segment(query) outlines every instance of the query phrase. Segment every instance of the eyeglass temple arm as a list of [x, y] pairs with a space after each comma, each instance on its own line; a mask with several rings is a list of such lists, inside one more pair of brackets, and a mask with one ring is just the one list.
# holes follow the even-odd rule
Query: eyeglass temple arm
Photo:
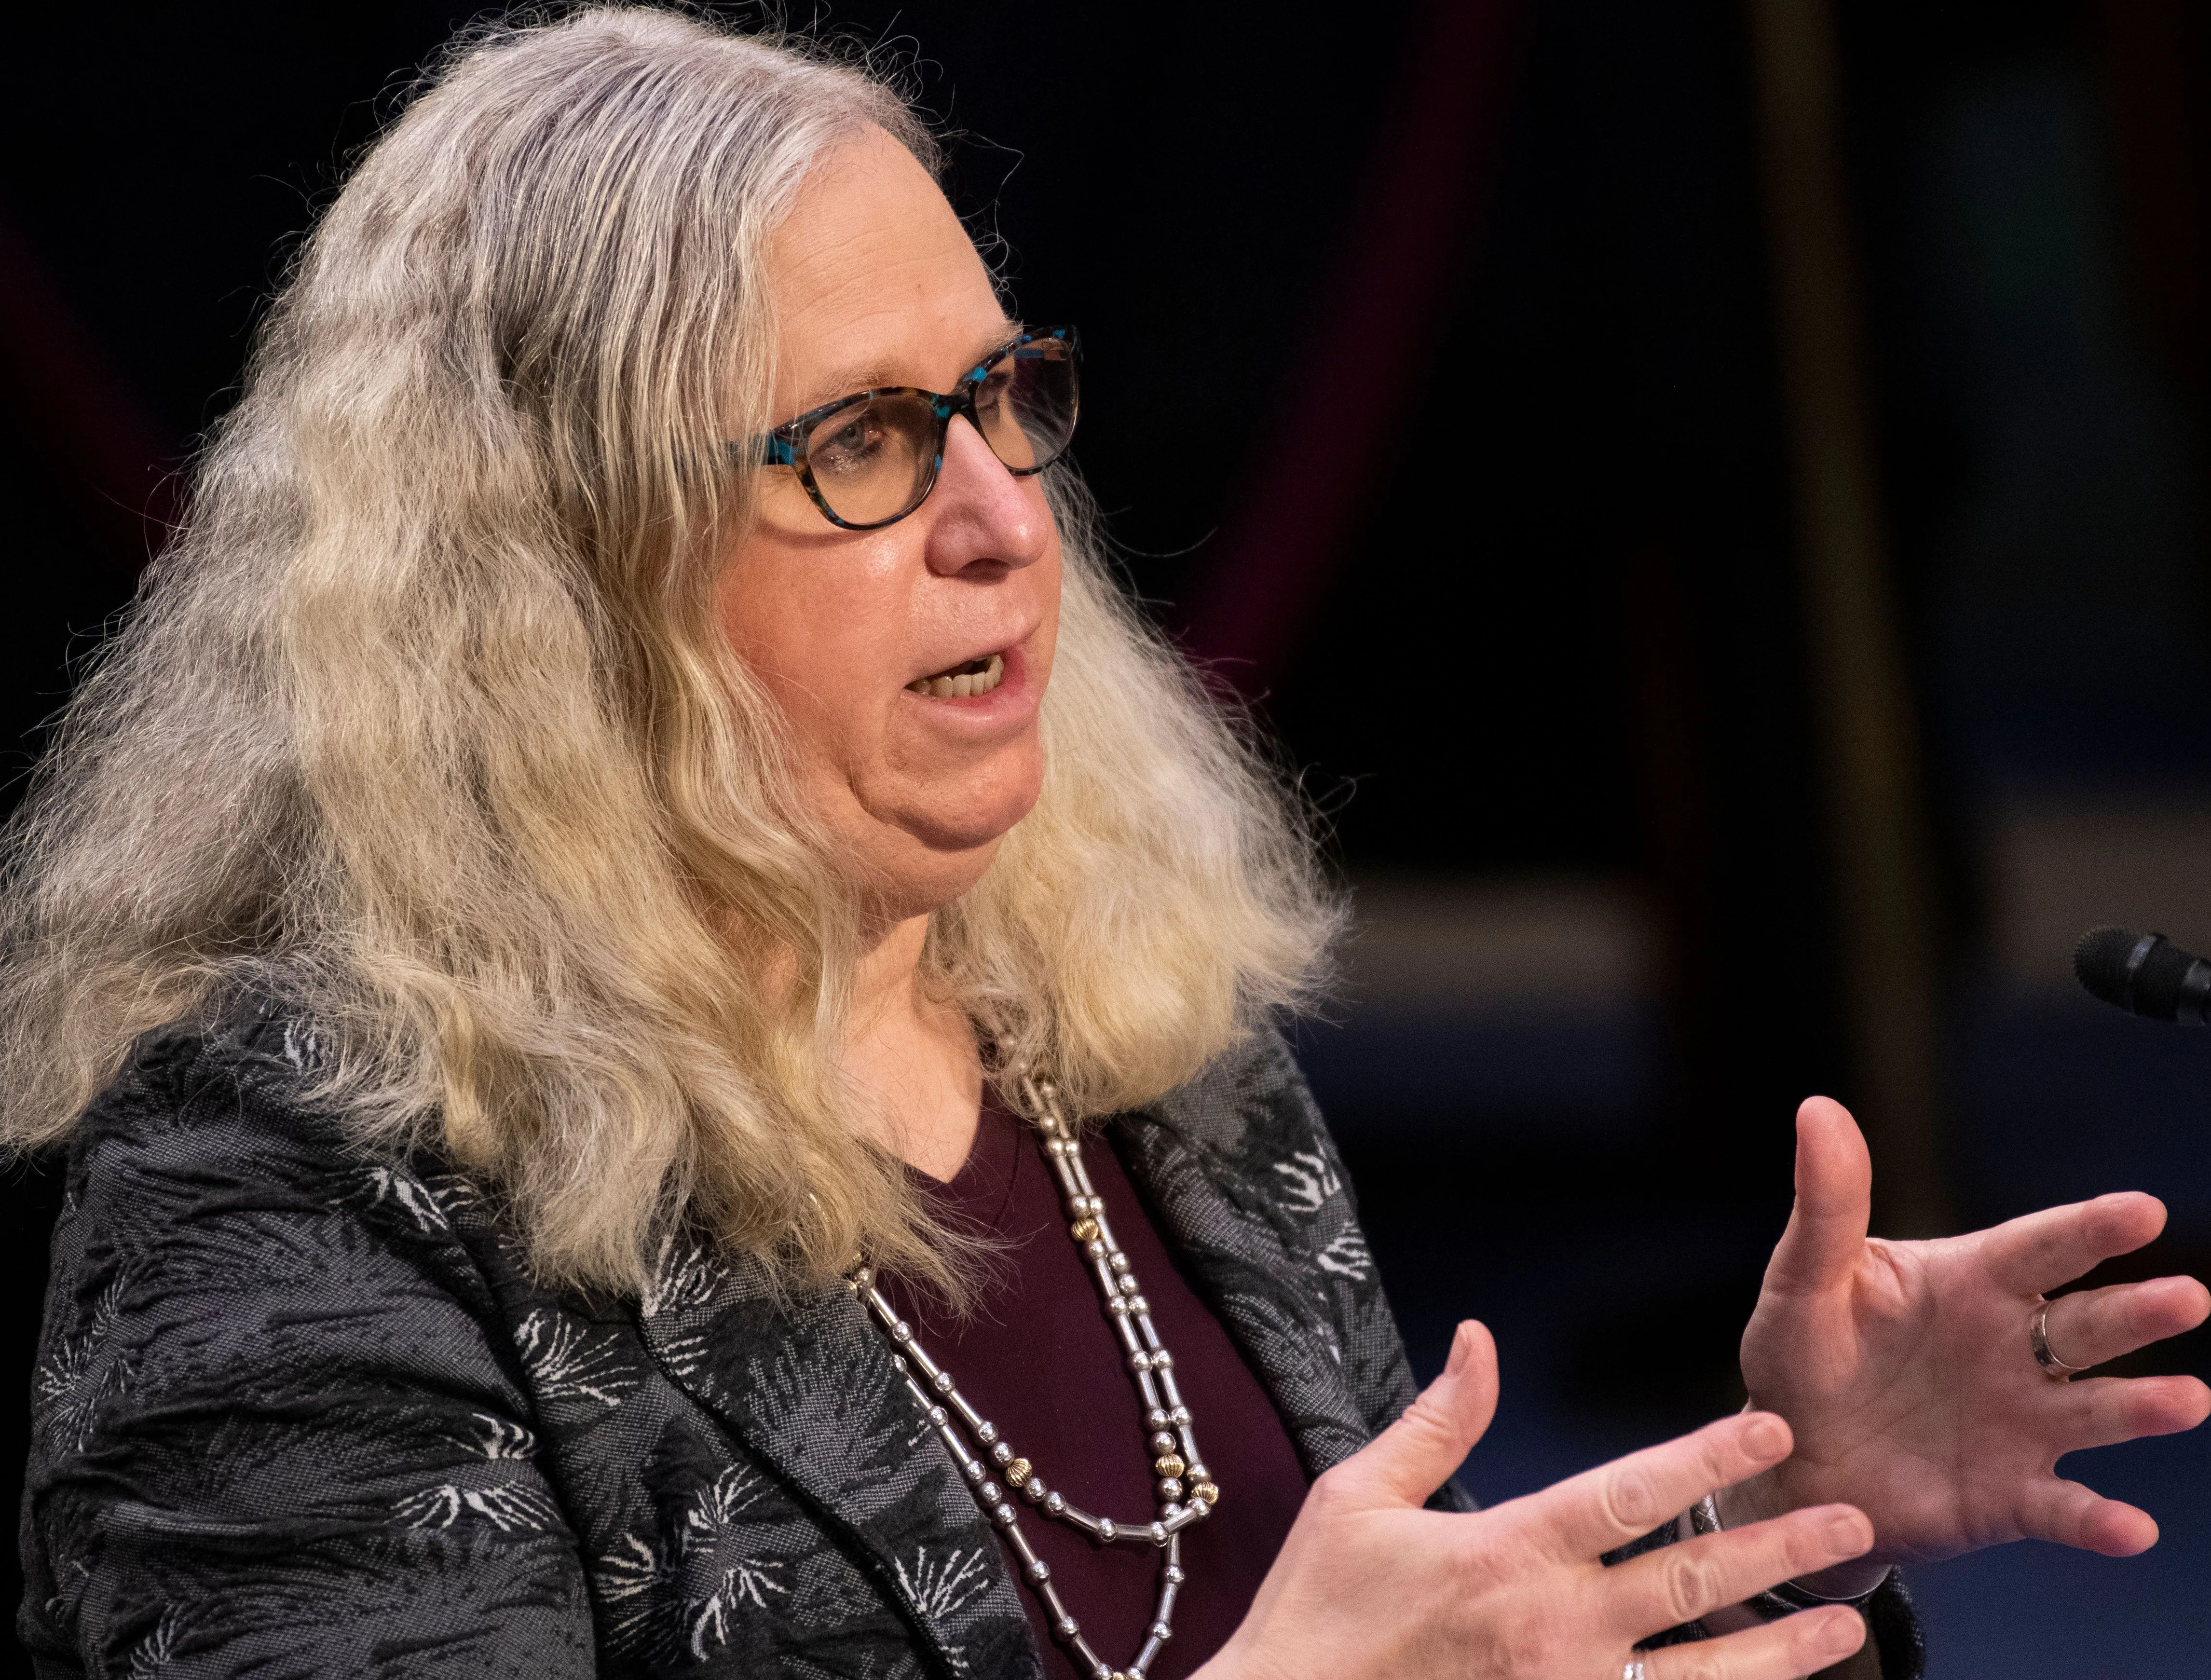
[[731, 464], [737, 466], [796, 465], [796, 449], [788, 439], [775, 433], [767, 433], [745, 441], [730, 440], [725, 446]]

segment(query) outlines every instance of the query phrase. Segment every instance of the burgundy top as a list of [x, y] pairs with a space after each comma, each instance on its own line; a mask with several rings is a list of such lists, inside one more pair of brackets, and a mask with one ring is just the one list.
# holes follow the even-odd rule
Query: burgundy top
[[[978, 1410], [1048, 1483], [1087, 1512], [1119, 1519], [1153, 1520], [1157, 1507], [1142, 1401], [1087, 1260], [1070, 1236], [1058, 1187], [1029, 1126], [987, 1100], [970, 1157], [950, 1184], [914, 1175], [954, 1228], [979, 1229], [1004, 1246], [969, 1321], [958, 1326], [936, 1299], [886, 1277], [885, 1294]], [[1175, 1372], [1206, 1465], [1223, 1495], [1216, 1510], [1182, 1532], [1184, 1582], [1172, 1616], [1173, 1635], [1149, 1670], [1154, 1680], [1182, 1680], [1219, 1650], [1245, 1616], [1300, 1506], [1308, 1483], [1275, 1406], [1221, 1323], [1180, 1272], [1109, 1145], [1093, 1136], [1082, 1155], [1116, 1239], [1129, 1256]], [[1093, 1649], [1118, 1670], [1137, 1654], [1153, 1616], [1165, 1555], [1154, 1546], [1106, 1545], [1016, 1500], [1021, 1527]], [[1019, 1587], [1052, 1680], [1091, 1680], [1051, 1635], [1041, 1602], [1024, 1580]]]

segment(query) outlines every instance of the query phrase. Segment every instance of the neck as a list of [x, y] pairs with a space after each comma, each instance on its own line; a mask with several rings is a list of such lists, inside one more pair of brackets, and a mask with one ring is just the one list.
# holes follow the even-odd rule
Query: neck
[[930, 919], [921, 915], [897, 923], [858, 961], [853, 976], [853, 1003], [845, 1050], [845, 1070], [859, 1089], [867, 1123], [878, 1141], [909, 1164], [942, 1181], [955, 1177], [972, 1146], [981, 1098], [981, 1064], [972, 1027], [960, 1012], [926, 998], [918, 973]]

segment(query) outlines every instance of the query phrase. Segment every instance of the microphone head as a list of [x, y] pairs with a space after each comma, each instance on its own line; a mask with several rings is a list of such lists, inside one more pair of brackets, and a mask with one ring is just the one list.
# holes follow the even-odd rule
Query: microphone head
[[2211, 965], [2160, 935], [2106, 926], [2088, 932], [2076, 948], [2073, 967], [2082, 986], [2096, 998], [2140, 1016], [2164, 1022], [2200, 1022], [2211, 1025]]
[[2080, 942], [2073, 956], [2073, 969], [2081, 985], [2095, 998], [2122, 1009], [2131, 1010], [2135, 948], [2146, 937], [2129, 929], [2106, 925], [2087, 932]]

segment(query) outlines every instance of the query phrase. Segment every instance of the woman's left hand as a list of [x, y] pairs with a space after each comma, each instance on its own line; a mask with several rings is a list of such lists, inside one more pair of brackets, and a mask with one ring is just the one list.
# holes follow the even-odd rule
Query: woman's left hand
[[[2029, 1536], [2117, 1556], [2153, 1545], [2158, 1526], [2147, 1513], [2056, 1476], [2056, 1460], [2069, 1452], [2194, 1428], [2211, 1412], [2211, 1390], [2189, 1376], [2055, 1380], [2036, 1363], [2029, 1328], [2043, 1294], [2154, 1239], [2166, 1221], [2163, 1205], [2149, 1195], [2126, 1192], [2038, 1213], [1967, 1236], [1917, 1242], [1869, 1239], [1871, 1161], [1854, 1120], [1837, 1102], [1814, 1097], [1798, 1110], [1796, 1205], [1742, 1343], [1742, 1367], [1753, 1407], [1784, 1416], [1796, 1434], [1795, 1455], [1729, 1495], [1723, 1515], [1730, 1525], [1812, 1505], [1847, 1501], [1870, 1517], [1877, 1539], [1869, 1558], [1808, 1584], [1834, 1594], [1863, 1590], [1888, 1562], [1935, 1559]], [[2211, 1313], [2211, 1293], [2193, 1278], [2172, 1277], [2075, 1293], [2049, 1305], [2046, 1340], [2058, 1359], [2087, 1368], [2198, 1325]]]

